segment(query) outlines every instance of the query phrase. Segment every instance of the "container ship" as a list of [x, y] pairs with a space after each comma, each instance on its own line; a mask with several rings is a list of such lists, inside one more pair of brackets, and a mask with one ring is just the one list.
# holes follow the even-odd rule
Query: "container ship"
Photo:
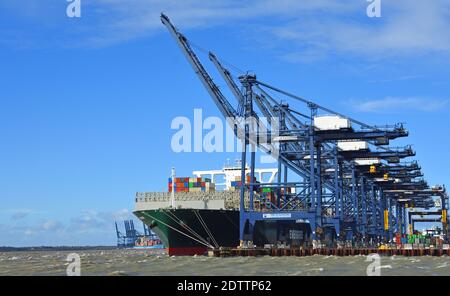
[[[168, 181], [168, 192], [136, 192], [134, 214], [148, 226], [161, 240], [169, 255], [202, 255], [209, 249], [223, 247], [239, 247], [239, 208], [241, 180], [241, 166], [238, 160], [235, 166], [225, 165], [221, 170], [203, 171], [193, 171], [194, 177], [176, 178], [174, 171]], [[279, 225], [284, 222], [280, 221], [271, 225], [268, 221], [264, 224], [256, 225], [252, 239], [255, 244], [261, 245], [275, 243], [286, 240], [290, 233], [294, 230], [301, 236], [296, 235], [298, 240], [304, 239], [308, 232], [307, 225], [298, 221], [292, 225]], [[265, 169], [256, 169], [254, 183], [272, 183], [276, 177], [277, 169], [269, 168]], [[275, 203], [275, 193], [269, 188], [260, 189], [255, 185], [255, 194], [267, 195], [271, 201]], [[253, 205], [263, 210], [267, 205], [262, 204], [256, 198]], [[250, 169], [246, 168], [246, 183], [250, 183]], [[250, 201], [247, 189], [244, 200], [248, 206]]]
[[159, 238], [155, 233], [151, 232], [148, 236], [144, 236], [137, 239], [133, 247], [135, 249], [162, 249], [165, 247], [164, 246]]
[[120, 230], [117, 222], [115, 220], [115, 227], [117, 238], [117, 248], [134, 248], [139, 249], [143, 248], [148, 249], [160, 249], [164, 247], [161, 241], [157, 235], [152, 231], [149, 228], [144, 222], [143, 225], [143, 233], [137, 230], [134, 225], [134, 221], [132, 219], [128, 220], [124, 220], [123, 223], [125, 231]]

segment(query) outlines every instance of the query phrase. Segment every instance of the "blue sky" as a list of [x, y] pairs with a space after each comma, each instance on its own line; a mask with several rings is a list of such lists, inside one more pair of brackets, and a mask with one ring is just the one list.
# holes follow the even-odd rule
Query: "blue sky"
[[[173, 153], [169, 143], [174, 132], [170, 128], [172, 119], [178, 116], [192, 117], [194, 108], [202, 108], [205, 116], [220, 116], [217, 109], [160, 21], [159, 15], [163, 10], [191, 41], [242, 69], [254, 71], [260, 79], [371, 124], [405, 123], [411, 135], [408, 139], [397, 141], [397, 145], [412, 144], [430, 184], [448, 183], [450, 162], [446, 154], [450, 145], [448, 117], [450, 109], [450, 5], [448, 1], [382, 0], [382, 18], [367, 18], [365, 0], [344, 1], [332, 0], [298, 1], [242, 1], [81, 0], [82, 18], [67, 18], [65, 0], [5, 0], [0, 3], [0, 201], [0, 245], [26, 246], [33, 245], [60, 245], [115, 244], [113, 220], [131, 217], [135, 191], [165, 191], [171, 166], [175, 166], [179, 175], [190, 175], [193, 170], [220, 168], [227, 158], [237, 158], [235, 154]], [[198, 54], [221, 87], [225, 85], [204, 54]]]

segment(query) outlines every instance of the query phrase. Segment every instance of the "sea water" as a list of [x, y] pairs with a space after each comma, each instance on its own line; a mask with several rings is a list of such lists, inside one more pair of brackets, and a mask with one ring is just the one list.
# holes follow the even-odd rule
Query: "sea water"
[[[242, 275], [271, 276], [320, 276], [324, 275], [337, 276], [348, 276], [367, 275], [367, 270], [372, 261], [365, 256], [353, 256], [343, 257], [318, 255], [306, 257], [241, 257], [217, 258], [202, 256], [168, 256], [161, 250], [112, 249], [112, 250], [60, 251], [36, 251], [4, 252], [0, 253], [0, 276], [11, 275], [47, 275], [64, 276], [70, 263], [67, 259], [69, 254], [75, 253], [79, 255], [81, 275], [142, 275], [193, 276], [212, 275], [222, 276], [231, 275], [238, 276]], [[450, 258], [446, 256], [440, 257], [425, 256], [421, 257], [381, 256], [379, 267], [382, 276], [406, 275], [421, 276], [450, 275]]]

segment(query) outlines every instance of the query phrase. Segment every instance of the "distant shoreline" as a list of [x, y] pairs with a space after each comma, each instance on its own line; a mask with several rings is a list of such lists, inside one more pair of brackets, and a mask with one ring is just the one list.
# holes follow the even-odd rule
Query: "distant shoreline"
[[117, 246], [46, 246], [24, 247], [9, 247], [3, 246], [1, 247], [0, 248], [0, 252], [9, 252], [30, 251], [71, 251], [92, 250], [108, 250], [117, 249]]

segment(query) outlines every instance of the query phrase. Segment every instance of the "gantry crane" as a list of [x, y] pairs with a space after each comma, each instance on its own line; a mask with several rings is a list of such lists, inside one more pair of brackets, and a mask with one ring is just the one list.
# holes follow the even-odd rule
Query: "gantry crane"
[[[237, 101], [237, 107], [233, 107], [207, 72], [185, 36], [179, 32], [166, 15], [162, 14], [161, 21], [167, 28], [221, 113], [232, 126], [236, 136], [242, 141], [241, 178], [244, 184], [240, 187], [240, 242], [251, 241], [256, 223], [288, 221], [310, 225], [309, 242], [315, 247], [322, 247], [331, 234], [334, 244], [347, 243], [366, 245], [392, 241], [394, 232], [401, 235], [406, 234], [407, 210], [410, 206], [428, 208], [433, 203], [432, 198], [438, 194], [443, 198], [441, 216], [446, 218], [448, 198], [444, 191], [433, 191], [425, 180], [417, 162], [409, 163], [400, 161], [416, 155], [411, 146], [395, 148], [389, 146], [391, 141], [409, 135], [402, 124], [387, 126], [372, 126], [342, 114], [259, 80], [255, 74], [247, 73], [236, 78], [224, 66], [214, 53], [209, 52], [209, 57]], [[254, 182], [256, 148], [276, 158], [278, 162], [277, 182], [268, 184]], [[254, 190], [257, 186], [261, 188], [269, 187], [276, 192], [276, 201]], [[246, 182], [246, 165], [250, 153], [250, 182]], [[263, 210], [254, 207], [255, 200], [268, 206]], [[288, 100], [303, 106], [304, 110], [292, 107]], [[246, 205], [244, 199], [245, 191], [249, 192], [250, 204]], [[336, 126], [326, 126], [327, 120]], [[259, 117], [268, 119], [263, 123]]]

